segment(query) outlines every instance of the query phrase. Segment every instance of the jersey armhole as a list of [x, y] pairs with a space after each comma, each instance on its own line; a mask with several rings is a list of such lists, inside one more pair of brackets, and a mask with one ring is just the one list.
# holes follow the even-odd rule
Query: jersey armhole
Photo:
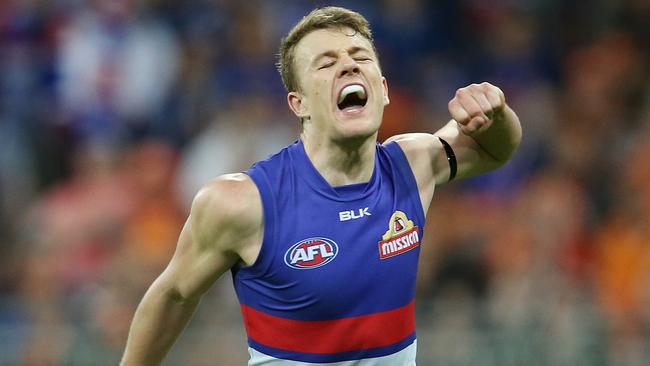
[[414, 205], [418, 208], [417, 213], [419, 222], [425, 223], [425, 215], [421, 200], [420, 199], [419, 191], [416, 179], [407, 158], [400, 145], [397, 142], [393, 141], [383, 146], [384, 146], [393, 163], [394, 163], [405, 183], [409, 189], [411, 199]]

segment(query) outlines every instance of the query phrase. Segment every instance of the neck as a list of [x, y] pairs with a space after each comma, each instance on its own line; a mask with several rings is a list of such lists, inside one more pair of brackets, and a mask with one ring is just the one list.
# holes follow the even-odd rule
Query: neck
[[369, 181], [373, 173], [376, 153], [376, 133], [372, 136], [368, 137], [343, 141], [321, 140], [312, 138], [303, 132], [301, 138], [308, 156], [314, 166], [318, 171], [331, 186], [339, 186], [365, 182]]

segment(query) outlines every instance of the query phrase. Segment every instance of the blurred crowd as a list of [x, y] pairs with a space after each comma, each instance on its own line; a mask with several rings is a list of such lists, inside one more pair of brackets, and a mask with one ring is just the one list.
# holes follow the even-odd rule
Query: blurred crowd
[[[650, 365], [650, 3], [643, 0], [564, 1], [560, 0], [384, 0], [380, 1], [78, 0], [0, 0], [0, 365], [113, 365], [118, 362], [134, 309], [148, 286], [169, 260], [195, 191], [208, 180], [223, 173], [243, 171], [254, 162], [297, 139], [299, 123], [290, 113], [275, 62], [280, 37], [315, 5], [340, 4], [361, 12], [371, 21], [391, 97], [379, 138], [407, 131], [435, 131], [448, 120], [447, 103], [456, 89], [473, 82], [489, 81], [501, 87], [522, 121], [525, 137], [515, 159], [495, 173], [439, 188], [429, 213], [419, 270], [418, 323], [420, 365]], [[170, 365], [244, 365], [247, 359], [245, 337], [234, 293], [226, 275], [214, 285], [166, 363]]]

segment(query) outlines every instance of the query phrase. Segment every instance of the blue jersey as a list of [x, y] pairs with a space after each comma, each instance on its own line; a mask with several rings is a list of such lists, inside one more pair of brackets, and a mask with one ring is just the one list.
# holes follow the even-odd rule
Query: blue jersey
[[424, 215], [415, 179], [405, 156], [398, 144], [377, 145], [373, 175], [368, 182], [335, 187], [330, 186], [311, 163], [300, 140], [266, 160], [256, 163], [247, 173], [259, 189], [264, 212], [264, 238], [258, 258], [252, 266], [239, 265], [232, 269], [234, 285], [241, 307], [251, 355], [250, 365], [303, 365], [312, 363], [342, 365], [415, 365], [415, 340], [414, 301], [417, 265], [424, 222]]

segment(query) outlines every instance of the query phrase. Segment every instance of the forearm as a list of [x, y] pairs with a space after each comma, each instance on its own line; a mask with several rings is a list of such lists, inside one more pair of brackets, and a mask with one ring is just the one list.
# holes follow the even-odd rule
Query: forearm
[[521, 140], [522, 134], [521, 126], [518, 118], [514, 111], [509, 106], [505, 105], [502, 111], [495, 112], [491, 126], [483, 132], [472, 137], [481, 148], [496, 161], [503, 164], [509, 160], [516, 150]]
[[147, 291], [136, 311], [130, 330], [121, 366], [152, 365], [159, 365], [190, 319], [198, 304], [198, 299], [191, 301], [183, 301], [164, 285], [160, 277]]

